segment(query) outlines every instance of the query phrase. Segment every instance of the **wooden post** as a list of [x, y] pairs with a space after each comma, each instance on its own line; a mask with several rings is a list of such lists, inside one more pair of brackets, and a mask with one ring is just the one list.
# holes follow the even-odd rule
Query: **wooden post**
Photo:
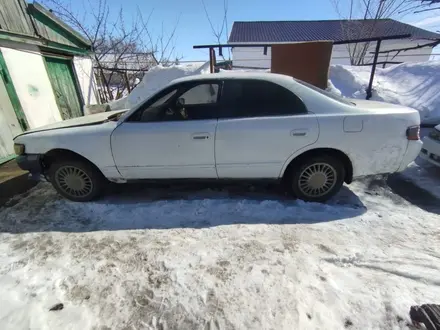
[[131, 88], [129, 79], [127, 71], [123, 71], [125, 72], [123, 73], [126, 85], [128, 92], [129, 93], [131, 92]]
[[380, 38], [377, 42], [374, 58], [368, 86], [366, 92], [367, 93], [366, 98], [368, 101], [372, 96], [372, 87], [378, 59], [379, 52], [381, 44], [381, 40]]

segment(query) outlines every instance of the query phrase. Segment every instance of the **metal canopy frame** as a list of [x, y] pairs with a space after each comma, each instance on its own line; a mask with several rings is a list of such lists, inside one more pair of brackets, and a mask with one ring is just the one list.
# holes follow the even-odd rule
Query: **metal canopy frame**
[[[382, 41], [387, 40], [407, 39], [411, 37], [411, 34], [406, 34], [402, 35], [396, 35], [380, 37], [357, 39], [351, 40], [337, 41], [333, 42], [334, 45], [338, 45], [355, 43], [366, 42], [376, 42], [376, 48], [374, 53], [374, 57], [371, 70], [369, 82], [366, 92], [366, 99], [369, 100], [372, 96], [372, 87], [377, 64], [378, 64], [378, 57], [380, 52], [380, 48]], [[198, 45], [194, 45], [192, 49], [209, 49], [210, 67], [212, 73], [214, 72], [215, 60], [215, 49], [218, 48], [220, 57], [222, 55], [222, 48], [231, 48], [238, 47], [242, 48], [257, 47], [262, 47], [263, 49], [264, 55], [267, 55], [267, 49], [273, 45], [270, 43], [247, 43], [245, 44], [218, 44]], [[287, 42], [285, 43], [275, 43], [278, 44], [291, 44], [297, 42]], [[314, 40], [317, 41], [332, 41], [330, 40]], [[307, 40], [302, 42], [308, 42]]]

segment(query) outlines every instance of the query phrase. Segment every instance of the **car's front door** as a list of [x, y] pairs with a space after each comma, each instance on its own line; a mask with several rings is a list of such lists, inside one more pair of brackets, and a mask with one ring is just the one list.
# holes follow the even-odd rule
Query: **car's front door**
[[217, 126], [215, 150], [217, 171], [219, 178], [277, 178], [280, 174], [284, 164], [295, 152], [315, 142], [319, 134], [319, 128], [316, 116], [308, 112], [303, 103], [296, 95], [282, 86], [263, 80], [231, 80], [224, 81], [219, 114], [219, 121]]
[[190, 178], [217, 178], [215, 166], [214, 146], [217, 121], [218, 99], [220, 88], [220, 83], [203, 81], [194, 83], [187, 83], [168, 88], [154, 97], [136, 112], [116, 128], [111, 137], [111, 143], [114, 160], [117, 167], [122, 176], [127, 179], [157, 179]]

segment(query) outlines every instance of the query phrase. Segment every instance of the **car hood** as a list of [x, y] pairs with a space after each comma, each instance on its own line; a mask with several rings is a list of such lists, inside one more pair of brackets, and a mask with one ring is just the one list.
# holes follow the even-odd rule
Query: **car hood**
[[109, 116], [123, 112], [128, 110], [115, 110], [117, 111], [112, 111], [83, 116], [70, 119], [54, 123], [29, 130], [20, 135], [19, 136], [36, 132], [74, 127], [90, 125], [94, 125], [102, 123], [107, 120]]

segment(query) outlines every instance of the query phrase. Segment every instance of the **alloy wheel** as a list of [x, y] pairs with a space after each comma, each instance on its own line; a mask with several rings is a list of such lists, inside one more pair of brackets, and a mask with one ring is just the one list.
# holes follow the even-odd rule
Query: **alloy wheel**
[[72, 197], [85, 197], [92, 193], [93, 189], [93, 185], [91, 177], [83, 170], [81, 168], [74, 166], [67, 165], [59, 168], [55, 173], [55, 179], [58, 186], [66, 194]]
[[300, 173], [299, 178], [299, 189], [305, 196], [314, 198], [321, 197], [325, 195], [331, 191], [335, 185], [337, 181], [337, 172], [334, 167], [327, 163], [313, 163], [307, 167]]

